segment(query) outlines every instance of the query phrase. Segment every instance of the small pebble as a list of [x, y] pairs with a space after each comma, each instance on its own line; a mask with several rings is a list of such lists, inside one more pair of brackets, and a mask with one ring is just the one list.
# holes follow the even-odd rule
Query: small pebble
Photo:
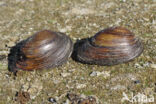
[[71, 93], [69, 93], [68, 92], [67, 97], [71, 103], [66, 103], [69, 104], [99, 104], [99, 102], [97, 98], [98, 97], [92, 96], [86, 96], [82, 94], [80, 95], [75, 94]]
[[59, 31], [64, 33], [64, 32], [68, 31], [64, 28], [62, 29], [59, 30]]
[[61, 73], [62, 78], [63, 77], [66, 77], [70, 75], [70, 73]]
[[91, 72], [90, 76], [93, 77], [93, 76], [97, 76], [97, 72], [96, 71], [92, 71], [94, 72]]
[[156, 42], [156, 39], [153, 39], [154, 42]]
[[136, 63], [135, 66], [135, 68], [143, 68], [140, 64]]
[[121, 85], [117, 85], [110, 88], [112, 90], [125, 90], [127, 88], [125, 86]]
[[104, 76], [102, 77], [106, 78], [110, 76], [110, 71], [104, 71], [100, 72], [98, 71], [94, 71], [90, 73], [90, 74], [91, 77], [96, 76]]
[[76, 88], [79, 89], [85, 88], [86, 86], [86, 84], [77, 84]]
[[86, 8], [74, 7], [76, 8], [71, 8], [73, 9], [69, 12], [72, 14], [81, 15], [94, 14], [96, 12], [92, 9]]
[[140, 80], [136, 80], [135, 79], [134, 84], [139, 84], [140, 82]]
[[5, 6], [6, 6], [6, 3], [1, 1], [0, 2], [0, 7]]
[[149, 67], [150, 66], [150, 62], [145, 62], [147, 63], [143, 64], [143, 67]]
[[156, 64], [151, 64], [151, 68], [152, 68], [156, 69]]
[[50, 102], [54, 104], [57, 104], [57, 102], [55, 98], [50, 97], [48, 100]]

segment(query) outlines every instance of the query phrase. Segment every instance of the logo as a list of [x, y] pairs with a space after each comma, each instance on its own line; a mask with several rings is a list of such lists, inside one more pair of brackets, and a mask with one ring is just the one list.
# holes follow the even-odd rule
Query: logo
[[131, 95], [132, 96], [128, 96], [124, 91], [123, 94], [123, 98], [121, 100], [122, 102], [127, 101], [131, 102], [132, 103], [147, 103], [154, 102], [154, 96], [152, 95], [147, 96], [141, 93], [139, 93], [136, 95], [135, 96], [132, 92]]

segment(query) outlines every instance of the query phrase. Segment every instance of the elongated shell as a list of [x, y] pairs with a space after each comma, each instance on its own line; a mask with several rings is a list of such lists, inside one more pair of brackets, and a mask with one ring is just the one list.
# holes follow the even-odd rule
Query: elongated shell
[[77, 42], [76, 51], [76, 56], [77, 60], [82, 62], [85, 63], [89, 64], [108, 65], [113, 65], [122, 63], [127, 62], [137, 57], [141, 54], [143, 50], [143, 46], [140, 40], [134, 36], [134, 34], [125, 28], [121, 27], [112, 27], [103, 30], [95, 34], [96, 35], [92, 37], [87, 39], [81, 40], [78, 44]]
[[63, 33], [48, 31], [50, 30], [44, 30], [35, 34], [24, 41], [23, 42], [21, 46], [19, 47], [19, 51], [17, 57], [18, 57], [15, 64], [17, 68], [25, 70], [43, 69], [45, 69], [52, 68], [63, 64], [63, 63], [67, 61], [68, 57], [70, 57], [71, 53], [73, 49], [73, 44], [70, 38], [64, 34]]

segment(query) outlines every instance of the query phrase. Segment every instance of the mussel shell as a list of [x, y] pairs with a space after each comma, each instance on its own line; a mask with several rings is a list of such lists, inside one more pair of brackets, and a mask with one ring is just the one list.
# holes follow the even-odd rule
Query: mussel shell
[[23, 40], [23, 44], [19, 47], [19, 51], [17, 56], [18, 56], [16, 63], [16, 67], [19, 69], [28, 70], [43, 69], [47, 69], [55, 67], [61, 65], [67, 61], [67, 60], [70, 56], [72, 52], [73, 48], [73, 44], [70, 38], [64, 34], [59, 32], [53, 32], [48, 30], [44, 30], [35, 34], [24, 41]]
[[76, 52], [76, 60], [88, 64], [106, 65], [106, 66], [119, 64], [122, 63], [127, 62], [137, 57], [142, 53], [143, 49], [143, 45], [140, 39], [136, 38], [133, 33], [126, 29], [127, 28], [119, 27], [110, 27], [112, 28], [105, 29], [97, 33], [93, 37], [81, 40], [77, 43], [75, 50]]

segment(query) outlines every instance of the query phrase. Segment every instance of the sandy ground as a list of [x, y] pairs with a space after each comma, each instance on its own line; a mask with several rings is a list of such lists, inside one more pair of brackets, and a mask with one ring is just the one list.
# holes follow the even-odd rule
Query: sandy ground
[[[0, 104], [16, 104], [20, 103], [37, 104], [53, 104], [47, 99], [52, 98], [56, 100], [57, 104], [67, 104], [70, 102], [66, 96], [68, 92], [69, 92], [83, 96], [93, 96], [102, 104], [117, 104], [126, 103], [128, 104], [135, 101], [129, 100], [122, 101], [123, 95], [124, 92], [131, 99], [139, 94], [139, 93], [154, 99], [150, 101], [156, 104], [156, 0], [0, 0], [0, 71]], [[122, 26], [127, 28], [132, 31], [135, 35], [141, 39], [144, 45], [144, 51], [142, 55], [134, 60], [128, 63], [112, 66], [108, 66], [88, 65], [76, 62], [70, 58], [68, 62], [60, 67], [47, 70], [27, 72], [28, 71], [21, 71], [16, 77], [9, 72], [7, 58], [11, 48], [17, 43], [38, 31], [45, 29], [56, 31], [64, 32], [71, 38], [74, 43], [76, 40], [92, 36], [97, 32], [103, 29], [112, 26]], [[142, 101], [136, 100], [137, 103]]]

